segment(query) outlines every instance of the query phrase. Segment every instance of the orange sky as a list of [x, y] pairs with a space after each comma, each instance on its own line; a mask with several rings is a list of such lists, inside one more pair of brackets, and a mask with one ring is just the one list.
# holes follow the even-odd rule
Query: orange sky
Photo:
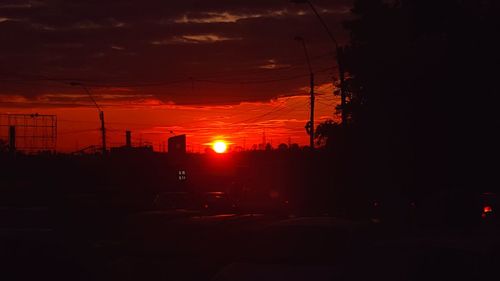
[[[103, 106], [106, 121], [108, 146], [112, 147], [123, 145], [125, 141], [124, 130], [131, 130], [134, 145], [152, 143], [155, 151], [162, 151], [161, 143], [174, 134], [187, 134], [188, 151], [203, 152], [209, 143], [217, 139], [224, 139], [234, 147], [239, 146], [249, 149], [255, 144], [261, 143], [264, 131], [267, 141], [275, 147], [281, 143], [288, 143], [290, 137], [291, 142], [306, 145], [308, 141], [304, 126], [309, 117], [309, 103], [308, 88], [296, 89], [304, 95], [277, 98], [268, 102], [246, 102], [233, 105], [202, 106], [166, 104], [154, 99], [144, 99], [144, 101], [124, 104], [108, 102]], [[21, 98], [8, 97], [15, 101], [18, 107], [0, 108], [1, 113], [25, 113], [56, 114], [58, 119], [58, 128], [57, 151], [71, 152], [93, 144], [100, 145], [99, 121], [97, 110], [89, 102], [89, 106], [69, 107], [62, 106], [42, 107], [22, 106], [24, 102], [29, 103]], [[332, 114], [339, 97], [332, 96], [332, 84], [324, 84], [316, 87], [317, 96], [316, 103], [316, 125], [322, 120], [334, 118], [338, 118]], [[98, 102], [101, 97], [100, 91], [96, 88], [93, 92]]]
[[328, 34], [333, 34], [340, 46], [347, 44], [350, 34], [343, 29], [343, 22], [351, 16], [352, 0], [314, 0], [317, 10], [329, 30], [327, 34], [308, 5], [286, 1], [256, 1], [252, 0], [224, 1], [176, 0], [147, 2], [133, 0], [129, 1], [101, 1], [97, 4], [92, 1], [31, 1], [27, 4], [0, 4], [0, 33], [5, 40], [0, 44], [0, 113], [55, 114], [58, 118], [57, 150], [67, 152], [75, 151], [90, 145], [101, 145], [98, 113], [82, 86], [86, 86], [104, 110], [109, 147], [124, 145], [125, 130], [131, 130], [134, 144], [152, 144], [155, 150], [161, 150], [161, 144], [174, 134], [186, 134], [190, 152], [204, 151], [206, 145], [217, 139], [223, 139], [233, 145], [250, 149], [252, 145], [261, 143], [264, 131], [268, 143], [276, 147], [281, 143], [309, 144], [304, 127], [309, 117], [309, 72], [314, 72], [317, 89], [316, 125], [323, 120], [332, 118], [338, 98], [333, 96], [332, 80], [338, 80], [335, 45]]

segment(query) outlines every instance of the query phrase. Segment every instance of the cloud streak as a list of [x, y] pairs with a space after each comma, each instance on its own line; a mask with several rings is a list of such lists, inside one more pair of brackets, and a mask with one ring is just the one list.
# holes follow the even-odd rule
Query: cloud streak
[[[67, 84], [74, 81], [87, 85], [106, 112], [111, 142], [121, 143], [124, 129], [134, 129], [134, 134], [157, 135], [148, 137], [154, 142], [165, 141], [167, 135], [159, 128], [172, 129], [177, 133], [186, 133], [192, 146], [201, 146], [217, 135], [223, 136], [237, 145], [259, 143], [263, 128], [274, 142], [286, 142], [290, 135], [293, 142], [307, 143], [303, 122], [308, 118], [308, 73], [302, 48], [292, 39], [298, 35], [306, 38], [319, 91], [325, 94], [318, 98], [317, 120], [332, 117], [337, 99], [332, 96], [331, 79], [336, 75], [335, 56], [330, 40], [306, 5], [296, 5], [282, 0], [202, 1], [198, 0], [168, 1], [157, 0], [91, 1], [84, 0], [64, 1], [55, 0], [27, 1], [3, 1], [0, 5], [0, 32], [5, 39], [0, 46], [0, 112], [35, 112], [59, 115], [62, 132], [80, 131], [77, 137], [69, 133], [61, 135], [60, 143], [62, 150], [74, 150], [76, 141], [81, 145], [98, 143], [97, 116], [91, 102], [81, 88], [72, 87]], [[351, 0], [315, 0], [314, 2], [328, 25], [341, 43], [346, 42], [347, 34], [343, 31], [341, 23], [348, 15]]]
[[161, 45], [182, 44], [203, 44], [220, 42], [236, 40], [241, 40], [242, 38], [235, 37], [231, 38], [232, 37], [227, 37], [215, 34], [187, 34], [189, 35], [174, 36], [168, 39], [160, 40], [158, 41], [154, 41], [150, 44], [157, 45]]

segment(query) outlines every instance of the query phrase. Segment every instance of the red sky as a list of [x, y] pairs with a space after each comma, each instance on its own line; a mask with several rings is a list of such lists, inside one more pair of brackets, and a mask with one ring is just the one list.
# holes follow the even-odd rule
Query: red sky
[[[107, 104], [103, 107], [108, 135], [108, 143], [112, 146], [124, 145], [124, 130], [131, 130], [133, 135], [133, 141], [137, 146], [140, 142], [153, 144], [155, 150], [161, 150], [160, 142], [165, 142], [167, 138], [176, 134], [187, 134], [188, 140], [188, 149], [197, 152], [202, 152], [207, 145], [217, 139], [222, 139], [234, 145], [250, 149], [253, 144], [261, 143], [264, 131], [267, 140], [274, 146], [289, 141], [303, 145], [308, 144], [308, 137], [305, 132], [304, 126], [309, 117], [309, 97], [304, 89], [305, 95], [298, 95], [277, 98], [267, 102], [243, 102], [238, 104], [224, 105], [184, 105], [166, 104], [154, 99], [131, 103]], [[1, 108], [3, 113], [25, 113], [56, 114], [58, 119], [58, 139], [57, 150], [62, 151], [75, 151], [83, 147], [100, 143], [99, 122], [97, 109], [91, 106], [89, 101], [89, 106], [68, 107], [60, 106], [47, 107]], [[332, 111], [334, 105], [338, 103], [338, 97], [332, 96], [332, 85], [325, 84], [317, 87], [316, 118], [317, 122], [327, 119], [337, 118]], [[17, 103], [21, 104], [25, 102], [18, 98]]]
[[[331, 118], [338, 98], [333, 96], [332, 78], [337, 76], [332, 43], [307, 5], [293, 4], [288, 1], [195, 1], [143, 1], [129, 0], [110, 3], [106, 1], [7, 1], [0, 3], [0, 37], [5, 38], [0, 45], [0, 113], [27, 113], [54, 114], [58, 116], [58, 150], [69, 151], [99, 142], [97, 111], [81, 87], [71, 87], [67, 83], [76, 81], [86, 85], [104, 110], [110, 145], [123, 145], [125, 129], [132, 129], [134, 142], [151, 142], [155, 148], [173, 134], [187, 134], [190, 151], [202, 151], [204, 145], [219, 137], [236, 145], [249, 147], [262, 141], [262, 133], [275, 146], [289, 140], [303, 145], [308, 144], [304, 126], [308, 118], [308, 72], [302, 47], [293, 38], [298, 35], [305, 38], [309, 51], [318, 89], [316, 120]], [[341, 21], [349, 15], [350, 0], [326, 1], [312, 1], [340, 42], [345, 42], [346, 35], [342, 30]]]

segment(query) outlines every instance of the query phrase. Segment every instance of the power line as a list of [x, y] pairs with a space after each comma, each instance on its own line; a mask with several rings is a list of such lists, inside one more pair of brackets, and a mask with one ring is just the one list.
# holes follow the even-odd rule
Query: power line
[[76, 134], [92, 132], [96, 132], [101, 129], [96, 128], [92, 128], [94, 129], [86, 129], [70, 131], [66, 131], [58, 132], [59, 135], [63, 135]]
[[[194, 80], [196, 81], [213, 83], [228, 84], [261, 84], [279, 82], [292, 80], [305, 77], [307, 77], [311, 74], [299, 74], [301, 75], [297, 75], [280, 78], [273, 79], [257, 80], [236, 81], [222, 80], [199, 79]], [[323, 72], [333, 69], [332, 67], [327, 67], [329, 68], [324, 68], [316, 72], [320, 73]]]
[[[53, 82], [66, 84], [74, 81], [85, 84], [90, 87], [128, 87], [133, 88], [167, 86], [177, 84], [192, 83], [193, 81], [226, 84], [247, 84], [270, 83], [291, 80], [307, 76], [305, 75], [296, 75], [272, 79], [269, 79], [238, 81], [216, 80], [217, 76], [212, 75], [201, 75], [201, 78], [197, 78], [191, 77], [167, 81], [148, 82], [138, 83], [129, 83], [118, 81], [99, 82], [94, 80], [63, 77], [55, 78], [44, 75], [35, 75], [17, 74], [15, 73], [8, 76], [17, 76], [17, 79], [0, 79], [0, 82], [4, 82], [29, 85], [33, 85], [34, 84], [29, 82]], [[219, 72], [223, 77], [240, 76], [247, 76], [251, 74], [256, 74], [260, 73], [265, 74], [286, 70], [293, 70], [297, 68], [297, 66], [292, 66], [288, 67], [267, 69], [258, 69], [252, 72], [241, 72], [239, 73], [234, 71], [226, 72]], [[335, 68], [330, 66], [319, 71], [320, 72], [331, 70]]]

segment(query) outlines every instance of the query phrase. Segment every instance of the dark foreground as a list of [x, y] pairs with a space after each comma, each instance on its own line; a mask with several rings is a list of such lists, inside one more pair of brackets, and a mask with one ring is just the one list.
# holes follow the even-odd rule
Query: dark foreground
[[186, 210], [152, 211], [132, 214], [119, 220], [112, 220], [98, 224], [87, 221], [83, 215], [67, 224], [56, 226], [48, 224], [50, 215], [44, 209], [33, 209], [17, 210], [19, 220], [19, 212], [24, 212], [25, 223], [32, 219], [29, 226], [11, 222], [9, 227], [5, 224], [6, 209], [3, 209], [3, 226], [0, 230], [1, 267], [4, 280], [225, 280], [475, 280], [482, 278], [498, 276], [498, 265], [500, 261], [500, 245], [497, 230], [486, 226], [475, 230], [453, 229], [416, 229], [408, 225], [398, 226], [369, 222], [357, 222], [325, 216], [317, 217], [300, 217], [258, 214], [212, 214]]
[[[341, 187], [332, 168], [318, 160], [308, 163], [302, 155], [274, 154], [270, 156], [252, 155], [239, 160], [209, 158], [188, 162], [152, 158], [142, 162], [113, 158], [109, 160], [77, 158], [66, 159], [20, 158], [2, 162], [2, 170], [7, 172], [1, 179], [0, 216], [0, 271], [2, 280], [311, 280], [471, 280], [498, 280], [500, 259], [500, 231], [495, 217], [498, 206], [495, 193], [461, 190], [426, 188], [434, 193], [399, 192], [365, 181], [357, 185], [356, 192], [346, 193]], [[178, 171], [186, 171], [187, 179], [178, 179]]]

